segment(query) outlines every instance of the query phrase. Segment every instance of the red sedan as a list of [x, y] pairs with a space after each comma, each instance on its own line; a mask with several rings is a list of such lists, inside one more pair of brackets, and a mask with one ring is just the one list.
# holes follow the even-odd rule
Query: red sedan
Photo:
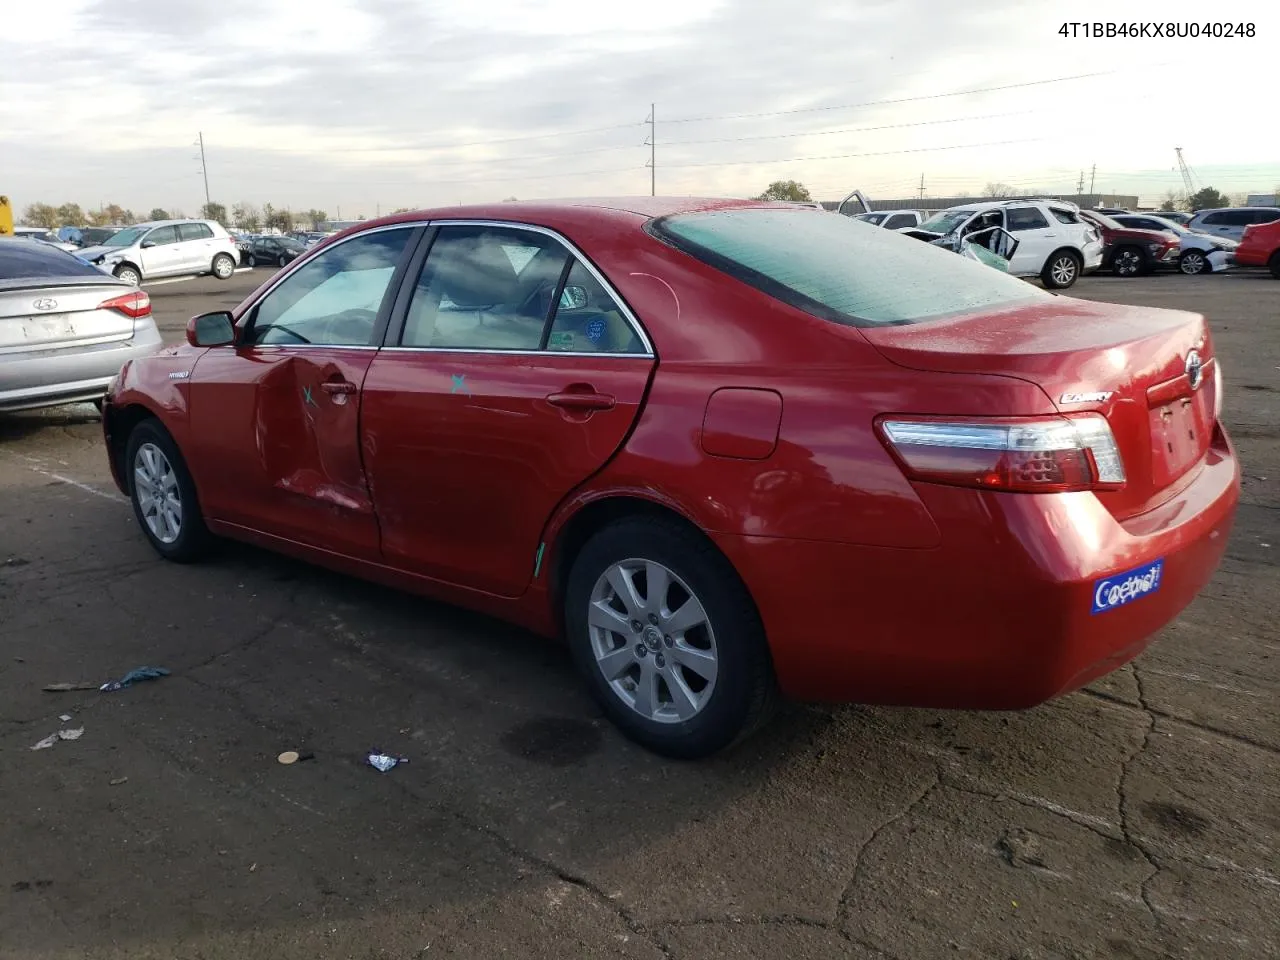
[[155, 550], [177, 562], [198, 558], [214, 536], [232, 537], [503, 617], [568, 641], [589, 685], [614, 721], [635, 740], [672, 755], [704, 756], [759, 724], [779, 692], [787, 697], [962, 708], [1022, 709], [1078, 688], [1133, 658], [1207, 583], [1224, 552], [1238, 497], [1238, 462], [1220, 422], [1221, 387], [1208, 326], [1199, 314], [1086, 302], [1053, 295], [983, 265], [841, 215], [765, 202], [643, 199], [537, 205], [510, 203], [405, 214], [363, 224], [314, 247], [234, 310], [193, 318], [183, 345], [125, 366], [110, 392], [103, 421], [111, 467]]

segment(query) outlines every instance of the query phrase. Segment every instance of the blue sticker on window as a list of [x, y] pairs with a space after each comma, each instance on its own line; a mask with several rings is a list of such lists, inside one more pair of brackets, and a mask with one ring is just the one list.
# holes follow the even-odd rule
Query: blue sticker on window
[[605, 320], [601, 318], [595, 318], [586, 323], [585, 333], [588, 339], [594, 343], [599, 343], [603, 338], [606, 332], [607, 326]]
[[1092, 614], [1099, 614], [1128, 604], [1158, 590], [1162, 584], [1163, 566], [1163, 558], [1142, 566], [1096, 581], [1093, 588]]

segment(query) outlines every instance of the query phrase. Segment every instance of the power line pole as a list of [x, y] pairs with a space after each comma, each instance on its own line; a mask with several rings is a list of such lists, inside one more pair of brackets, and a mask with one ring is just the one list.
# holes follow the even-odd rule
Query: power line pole
[[651, 103], [651, 111], [649, 116], [646, 121], [650, 127], [650, 131], [647, 143], [651, 149], [650, 159], [648, 165], [651, 171], [651, 196], [656, 196], [656, 104]]
[[210, 205], [211, 201], [208, 183], [207, 170], [202, 132], [199, 132], [199, 138], [200, 156], [203, 176], [206, 199], [206, 208]]
[[922, 202], [924, 194], [924, 173], [922, 172], [920, 180], [918, 199], [918, 202]]
[[1082, 195], [1084, 191], [1084, 177], [1083, 170], [1081, 170], [1079, 178], [1077, 191], [1078, 195]]
[[1092, 196], [1094, 189], [1094, 182], [1096, 174], [1096, 163], [1091, 167], [1090, 184], [1090, 193]]

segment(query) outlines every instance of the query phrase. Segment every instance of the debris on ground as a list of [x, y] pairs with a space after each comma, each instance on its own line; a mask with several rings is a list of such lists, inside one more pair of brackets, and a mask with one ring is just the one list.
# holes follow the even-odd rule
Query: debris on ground
[[116, 786], [124, 784], [128, 781], [128, 777], [119, 777], [109, 781], [109, 786]]
[[72, 683], [54, 683], [46, 685], [42, 689], [46, 692], [67, 692], [91, 690], [99, 690], [102, 686], [95, 682], [76, 682]]
[[1030, 866], [1045, 867], [1038, 836], [1032, 832], [1023, 828], [1015, 827], [1006, 830], [997, 843], [997, 849], [1008, 864], [1015, 867]]
[[64, 714], [59, 716], [59, 721], [66, 723], [72, 721], [72, 715]]
[[102, 692], [113, 692], [138, 682], [158, 679], [170, 675], [170, 671], [164, 668], [144, 666], [132, 670], [120, 679], [103, 684], [98, 689]]
[[72, 741], [80, 739], [85, 731], [83, 727], [75, 729], [65, 729], [49, 735], [38, 742], [30, 748], [32, 751], [47, 749], [53, 746], [60, 741]]
[[300, 758], [298, 751], [286, 751], [279, 754], [278, 759], [279, 764], [288, 765], [296, 763]]
[[56, 733], [48, 736], [39, 741], [30, 748], [33, 751], [50, 748], [59, 741], [59, 737]]
[[368, 764], [381, 772], [386, 773], [398, 765], [408, 763], [408, 758], [400, 757], [384, 754], [376, 750], [369, 753], [366, 759]]

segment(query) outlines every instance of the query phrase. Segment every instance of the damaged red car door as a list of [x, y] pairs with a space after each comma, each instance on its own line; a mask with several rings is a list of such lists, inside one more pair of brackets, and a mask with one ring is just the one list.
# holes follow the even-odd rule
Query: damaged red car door
[[198, 361], [191, 380], [192, 457], [208, 517], [277, 537], [373, 561], [381, 554], [378, 525], [363, 469], [359, 441], [360, 393], [366, 374], [380, 344], [403, 263], [418, 229], [404, 227], [367, 233], [336, 244], [301, 263], [241, 316], [235, 345], [212, 349]]

